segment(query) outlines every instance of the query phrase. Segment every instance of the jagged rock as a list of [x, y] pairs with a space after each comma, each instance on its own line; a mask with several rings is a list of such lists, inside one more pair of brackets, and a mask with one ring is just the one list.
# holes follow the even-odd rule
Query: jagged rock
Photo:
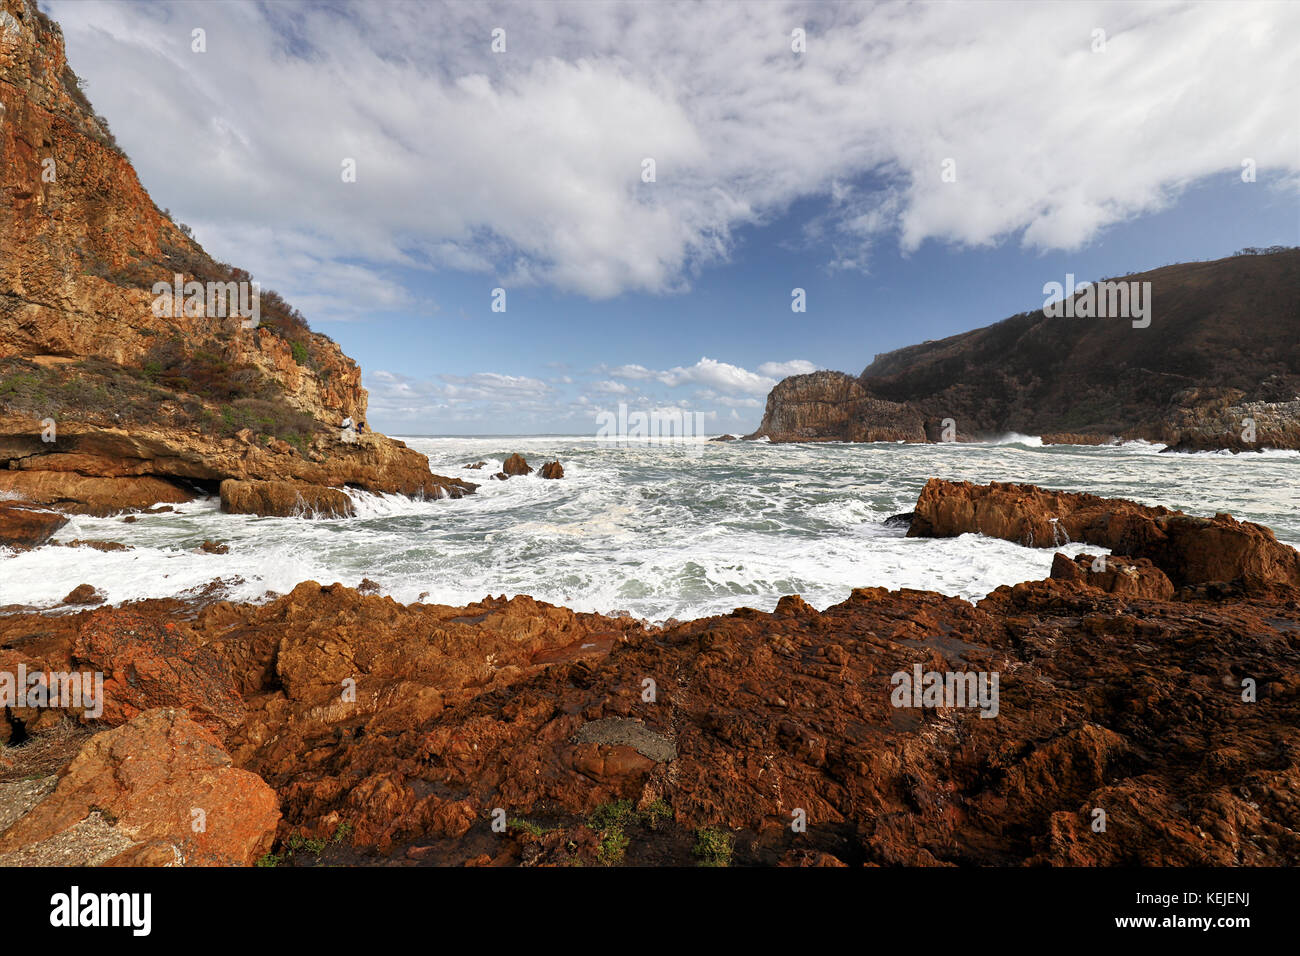
[[1085, 434], [1064, 432], [1044, 433], [1041, 437], [1043, 444], [1056, 444], [1094, 446], [1109, 445], [1117, 442], [1118, 438], [1113, 435]]
[[1161, 507], [1149, 507], [1122, 499], [1105, 499], [1089, 494], [1049, 491], [1035, 486], [1000, 483], [985, 485], [930, 479], [920, 495], [908, 536], [947, 537], [974, 532], [1034, 547], [1056, 547], [1069, 542], [1087, 542], [1136, 559], [1147, 558], [1177, 586], [1239, 581], [1252, 588], [1278, 584], [1300, 587], [1300, 553], [1278, 541], [1269, 529], [1220, 514], [1212, 518], [1193, 517]]
[[276, 793], [254, 774], [231, 766], [231, 759], [214, 736], [176, 709], [156, 709], [140, 714], [125, 725], [93, 736], [61, 775], [56, 787], [0, 834], [0, 864], [89, 865], [251, 865], [270, 849], [280, 817]]
[[503, 464], [502, 471], [506, 476], [516, 476], [529, 474], [533, 471], [522, 455], [515, 453], [506, 458]]
[[99, 610], [82, 621], [68, 655], [71, 668], [104, 673], [103, 712], [99, 719], [111, 725], [122, 724], [144, 711], [159, 707], [177, 707], [186, 710], [195, 721], [222, 738], [241, 722], [245, 710], [230, 665], [193, 638], [191, 631], [173, 621], [128, 608]]
[[559, 479], [564, 477], [564, 469], [558, 460], [553, 462], [545, 463], [541, 468], [539, 473], [541, 478], [548, 479]]
[[350, 498], [340, 489], [286, 482], [249, 482], [227, 479], [220, 484], [221, 507], [226, 513], [287, 517], [351, 517], [354, 513], [354, 507]]
[[1080, 583], [1120, 596], [1161, 600], [1170, 600], [1176, 590], [1168, 577], [1148, 559], [1133, 559], [1116, 555], [1097, 556], [1082, 554], [1072, 560], [1058, 552], [1053, 558], [1051, 578]]
[[68, 547], [86, 547], [103, 552], [112, 552], [132, 550], [131, 546], [119, 542], [85, 539], [76, 539], [63, 544]]
[[486, 465], [486, 461], [478, 461], [478, 462], [467, 464], [463, 466], [464, 469], [469, 470], [480, 470]]

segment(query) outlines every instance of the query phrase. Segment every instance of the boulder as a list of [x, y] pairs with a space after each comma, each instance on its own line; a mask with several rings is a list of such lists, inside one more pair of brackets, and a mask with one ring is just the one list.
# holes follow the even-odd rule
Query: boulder
[[564, 469], [558, 460], [543, 464], [539, 473], [541, 478], [548, 479], [559, 479], [564, 477]]
[[270, 850], [280, 817], [278, 797], [258, 775], [236, 768], [218, 740], [178, 709], [153, 709], [136, 716], [126, 725], [94, 735], [61, 774], [55, 788], [0, 834], [0, 864], [248, 866]]
[[103, 603], [105, 599], [104, 595], [91, 584], [83, 583], [75, 588], [64, 598], [62, 603], [66, 605], [93, 605]]
[[1168, 577], [1147, 558], [1136, 559], [1115, 555], [1095, 556], [1083, 553], [1072, 560], [1060, 552], [1054, 555], [1050, 576], [1054, 579], [1080, 583], [1118, 596], [1168, 601], [1174, 595], [1175, 589]]
[[14, 501], [0, 500], [0, 546], [17, 549], [25, 549], [37, 547], [47, 542], [51, 536], [68, 522], [69, 518], [53, 512], [29, 507]]
[[350, 517], [355, 513], [352, 501], [342, 489], [280, 481], [242, 481], [227, 479], [219, 485], [222, 511], [232, 513], [284, 517]]
[[522, 455], [515, 453], [509, 456], [503, 463], [502, 472], [508, 476], [516, 476], [529, 474], [533, 471]]
[[193, 500], [195, 496], [193, 492], [165, 479], [151, 476], [113, 477], [97, 477], [56, 470], [0, 470], [0, 490], [16, 494], [34, 503], [55, 507], [66, 513], [106, 516], [124, 511], [146, 509], [160, 502], [181, 503]]

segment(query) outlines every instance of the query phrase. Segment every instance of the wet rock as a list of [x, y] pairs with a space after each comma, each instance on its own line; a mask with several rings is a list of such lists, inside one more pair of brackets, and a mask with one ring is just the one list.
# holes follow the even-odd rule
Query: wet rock
[[223, 555], [229, 553], [229, 546], [225, 544], [209, 540], [204, 540], [200, 548], [202, 552], [210, 554]]
[[467, 464], [463, 466], [464, 469], [469, 470], [481, 470], [487, 463], [484, 461], [478, 461], [478, 462]]
[[556, 461], [547, 463], [543, 465], [539, 473], [541, 478], [548, 479], [559, 479], [564, 477], [564, 470], [559, 461]]
[[1161, 507], [1150, 507], [1122, 499], [1105, 499], [1089, 494], [1049, 491], [1035, 486], [999, 483], [984, 485], [930, 479], [920, 495], [908, 536], [947, 537], [974, 532], [1034, 547], [1056, 547], [1071, 542], [1087, 542], [1136, 559], [1147, 558], [1177, 587], [1239, 580], [1249, 587], [1300, 586], [1300, 552], [1277, 541], [1270, 529], [1221, 514], [1208, 518], [1190, 516]]
[[286, 517], [351, 517], [354, 513], [354, 507], [350, 498], [341, 489], [276, 481], [239, 481], [228, 479], [220, 484], [221, 508], [228, 513]]
[[533, 471], [522, 455], [515, 453], [505, 459], [502, 468], [502, 472], [508, 476], [517, 476], [529, 474]]
[[68, 471], [36, 470], [0, 471], [0, 491], [10, 492], [32, 502], [57, 508], [66, 513], [106, 516], [126, 511], [147, 509], [159, 502], [185, 502], [193, 500], [195, 494], [166, 479], [150, 476], [105, 477], [83, 475]]
[[103, 603], [105, 599], [104, 595], [91, 584], [84, 583], [74, 588], [61, 602], [66, 605], [93, 605]]
[[75, 539], [75, 540], [63, 543], [68, 547], [85, 547], [104, 552], [115, 552], [132, 550], [131, 546], [118, 542], [84, 539]]
[[50, 537], [68, 522], [68, 517], [49, 511], [35, 508], [13, 501], [0, 500], [0, 546], [17, 549], [25, 549], [37, 547], [46, 543]]

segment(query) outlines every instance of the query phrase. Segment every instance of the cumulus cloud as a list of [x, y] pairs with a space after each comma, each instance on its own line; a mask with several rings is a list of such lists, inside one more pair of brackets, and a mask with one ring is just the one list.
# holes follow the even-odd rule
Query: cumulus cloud
[[[977, 245], [1012, 239], [1032, 248], [1077, 248], [1110, 224], [1163, 208], [1188, 184], [1255, 159], [1262, 177], [1296, 188], [1300, 151], [1294, 113], [1300, 64], [1300, 3], [1000, 4], [631, 3], [282, 5], [221, 3], [91, 4], [52, 0], [49, 11], [63, 24], [72, 60], [158, 201], [182, 213], [218, 257], [239, 260], [301, 305], [313, 290], [327, 290], [312, 305], [329, 318], [348, 317], [370, 300], [404, 308], [401, 269], [483, 272], [506, 284], [540, 283], [594, 298], [682, 290], [696, 272], [733, 255], [738, 227], [768, 220], [810, 196], [823, 204], [807, 231], [834, 268], [862, 268], [882, 238], [910, 251], [928, 240]], [[807, 53], [791, 53], [790, 30], [807, 28]], [[207, 54], [190, 52], [193, 27], [207, 29]], [[507, 53], [490, 52], [491, 30], [507, 30]], [[341, 182], [343, 159], [356, 160], [357, 182]], [[655, 182], [641, 181], [646, 157], [655, 159]], [[1093, 52], [1096, 28], [1105, 30], [1105, 51]], [[951, 183], [940, 176], [947, 159], [957, 175]]]
[[670, 388], [692, 385], [702, 386], [695, 394], [699, 397], [714, 399], [720, 394], [766, 394], [782, 377], [814, 371], [817, 367], [809, 361], [799, 359], [782, 362], [771, 361], [762, 363], [757, 372], [707, 357], [703, 357], [692, 366], [680, 366], [663, 370], [654, 370], [639, 364], [628, 364], [602, 370], [613, 378], [645, 382], [655, 381]]
[[777, 379], [795, 375], [807, 374], [817, 370], [817, 366], [808, 360], [797, 359], [784, 362], [766, 362], [759, 365], [757, 371], [762, 375]]

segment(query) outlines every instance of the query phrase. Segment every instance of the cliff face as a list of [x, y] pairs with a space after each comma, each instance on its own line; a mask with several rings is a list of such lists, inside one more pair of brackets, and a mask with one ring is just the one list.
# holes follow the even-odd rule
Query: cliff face
[[826, 441], [868, 442], [879, 441], [925, 442], [926, 438], [921, 416], [914, 408], [872, 397], [855, 378], [842, 372], [821, 371], [784, 379], [769, 394], [763, 422], [755, 436], [766, 436], [777, 442]]
[[65, 57], [61, 31], [28, 0], [0, 0], [0, 358], [0, 468], [0, 490], [96, 510], [147, 504], [121, 483], [97, 485], [94, 502], [73, 489], [73, 478], [279, 479], [398, 492], [460, 495], [474, 486], [430, 475], [426, 458], [383, 436], [365, 433], [355, 442], [343, 442], [340, 425], [345, 416], [364, 422], [367, 403], [358, 365], [325, 336], [310, 331], [300, 315], [275, 294], [262, 291], [258, 326], [200, 296], [168, 316], [155, 310], [155, 282], [243, 283], [251, 300], [251, 276], [213, 259], [148, 196], [102, 118], [95, 115]]
[[[1011, 432], [1062, 436], [1062, 440], [1092, 442], [1115, 436], [1162, 442], [1181, 449], [1300, 447], [1300, 249], [1290, 249], [1265, 255], [1241, 255], [1211, 262], [1182, 264], [1124, 277], [1123, 282], [1150, 282], [1150, 327], [1136, 328], [1125, 318], [1052, 318], [1040, 311], [1021, 314], [984, 328], [878, 356], [856, 381], [860, 393], [831, 376], [790, 390], [784, 381], [773, 390], [759, 435], [769, 435], [773, 441], [835, 439], [854, 429], [864, 398], [899, 404], [920, 417], [931, 440], [937, 437], [943, 419], [953, 418], [958, 436], [984, 437]], [[1254, 436], [1249, 435], [1245, 420], [1253, 422]]]

